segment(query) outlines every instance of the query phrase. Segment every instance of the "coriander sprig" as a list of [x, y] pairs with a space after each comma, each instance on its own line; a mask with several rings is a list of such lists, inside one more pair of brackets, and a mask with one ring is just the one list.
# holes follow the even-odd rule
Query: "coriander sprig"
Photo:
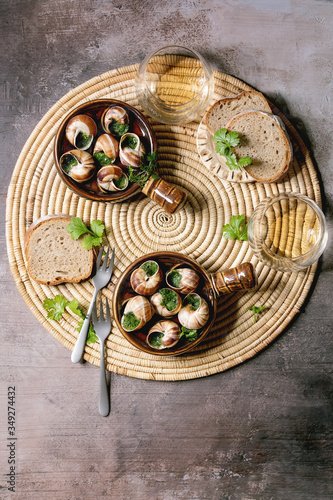
[[213, 137], [213, 142], [216, 143], [215, 148], [216, 152], [220, 155], [225, 157], [226, 163], [230, 170], [241, 170], [241, 166], [242, 167], [252, 164], [252, 159], [248, 156], [241, 158], [237, 159], [236, 155], [231, 148], [238, 145], [240, 141], [239, 133], [232, 131], [228, 132], [226, 128], [222, 128], [215, 133]]
[[[57, 321], [59, 321], [66, 312], [65, 308], [68, 307], [72, 312], [80, 317], [78, 324], [77, 331], [80, 331], [83, 325], [84, 320], [86, 316], [82, 308], [79, 304], [77, 299], [73, 299], [72, 301], [69, 301], [64, 297], [60, 295], [56, 295], [54, 299], [50, 298], [45, 298], [43, 302], [43, 308], [48, 311], [47, 318]], [[98, 341], [98, 340], [93, 327], [90, 323], [89, 326], [86, 343], [93, 343]]]
[[247, 230], [247, 225], [245, 221], [245, 215], [236, 215], [231, 217], [230, 223], [223, 226], [222, 231], [225, 238], [230, 240], [234, 239], [238, 239], [240, 241], [248, 241]]
[[157, 150], [152, 153], [148, 154], [144, 156], [142, 160], [141, 165], [137, 170], [129, 166], [129, 182], [136, 182], [140, 187], [142, 189], [151, 177], [156, 180], [160, 178], [156, 171], [157, 167]]
[[84, 235], [81, 243], [84, 248], [88, 250], [91, 250], [93, 246], [100, 246], [102, 243], [102, 237], [104, 232], [105, 226], [100, 220], [92, 221], [90, 225], [90, 229], [85, 225], [79, 217], [73, 217], [67, 227], [67, 231], [71, 234], [72, 239], [77, 240]]

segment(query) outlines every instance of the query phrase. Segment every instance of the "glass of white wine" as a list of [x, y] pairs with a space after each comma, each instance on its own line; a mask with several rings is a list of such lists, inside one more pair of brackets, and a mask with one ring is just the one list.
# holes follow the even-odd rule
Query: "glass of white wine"
[[160, 123], [179, 125], [196, 120], [200, 117], [211, 101], [214, 89], [214, 78], [211, 68], [200, 54], [193, 50], [180, 46], [168, 46], [159, 49], [146, 57], [140, 64], [135, 80], [136, 95], [141, 106], [146, 113]]
[[317, 204], [311, 199], [304, 195], [296, 193], [281, 193], [277, 196], [263, 199], [255, 209], [248, 223], [248, 241], [255, 255], [265, 264], [275, 269], [288, 272], [304, 270], [318, 260], [325, 248], [328, 237], [325, 216]]

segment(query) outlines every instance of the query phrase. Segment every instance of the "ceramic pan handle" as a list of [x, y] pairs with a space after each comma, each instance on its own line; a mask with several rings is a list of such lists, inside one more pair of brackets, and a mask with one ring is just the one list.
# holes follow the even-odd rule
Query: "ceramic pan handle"
[[217, 294], [218, 295], [222, 294], [222, 295], [244, 290], [250, 289], [255, 287], [257, 281], [255, 272], [252, 263], [243, 263], [243, 264], [225, 271], [217, 273], [211, 276], [214, 288]]
[[180, 210], [184, 205], [186, 201], [186, 194], [181, 190], [175, 186], [164, 180], [160, 178], [156, 179], [151, 178], [145, 185], [142, 190], [145, 195], [149, 197], [163, 208], [168, 213], [172, 214]]

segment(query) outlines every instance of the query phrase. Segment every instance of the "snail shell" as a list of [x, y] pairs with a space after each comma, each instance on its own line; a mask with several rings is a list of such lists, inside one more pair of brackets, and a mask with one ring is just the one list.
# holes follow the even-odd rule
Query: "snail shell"
[[92, 145], [93, 140], [97, 133], [97, 127], [95, 122], [90, 116], [86, 115], [77, 115], [70, 119], [66, 127], [65, 135], [68, 141], [75, 147], [80, 150], [87, 150]]
[[[93, 155], [96, 160], [101, 166], [112, 163], [116, 160], [119, 152], [119, 144], [117, 140], [110, 134], [101, 134], [96, 141], [93, 153]], [[98, 158], [95, 158], [95, 155], [99, 153], [104, 153], [108, 160], [108, 162], [106, 163], [101, 162]]]
[[[101, 124], [104, 131], [113, 135], [118, 136], [123, 134], [118, 133], [117, 128], [115, 131], [113, 127], [115, 122], [121, 125], [129, 125], [129, 118], [128, 114], [125, 109], [120, 106], [111, 106], [113, 107], [106, 108], [103, 113], [101, 117]], [[124, 128], [124, 133], [127, 133], [128, 127]]]
[[65, 174], [67, 175], [77, 182], [80, 183], [84, 182], [90, 179], [94, 174], [96, 169], [93, 157], [87, 151], [77, 150], [72, 150], [63, 154], [60, 158], [60, 165]]
[[113, 165], [106, 165], [99, 170], [97, 174], [97, 184], [100, 190], [104, 192], [109, 192], [120, 191], [125, 190], [128, 186], [129, 181], [127, 176], [120, 167]]
[[[152, 305], [147, 298], [140, 296], [135, 296], [130, 298], [126, 304], [123, 315], [121, 319], [121, 325], [125, 331], [132, 331], [137, 330], [145, 325], [152, 317], [154, 313], [154, 309]], [[128, 315], [137, 320], [135, 325], [137, 326], [129, 327], [127, 321], [129, 317]]]
[[186, 296], [184, 300], [183, 305], [178, 314], [178, 319], [182, 326], [183, 326], [190, 330], [194, 329], [195, 330], [202, 328], [207, 322], [209, 318], [209, 308], [207, 303], [202, 297], [195, 293], [191, 293]]
[[[181, 307], [182, 303], [181, 298], [178, 293], [173, 290], [166, 288], [164, 288], [155, 293], [150, 299], [151, 302], [155, 308], [156, 312], [161, 316], [165, 318], [170, 318], [178, 313]], [[167, 293], [171, 299], [170, 295], [173, 296], [174, 301], [171, 302], [171, 304], [176, 306], [171, 310], [167, 306], [168, 304], [166, 295]]]
[[163, 280], [163, 274], [157, 262], [153, 261], [145, 261], [140, 267], [133, 271], [131, 275], [130, 282], [132, 287], [135, 292], [141, 295], [151, 295], [155, 293], [158, 289]]
[[[166, 276], [166, 282], [170, 288], [176, 291], [184, 294], [188, 294], [195, 291], [198, 285], [200, 280], [199, 276], [193, 269], [187, 268], [179, 268], [181, 269], [176, 268], [169, 271]], [[180, 277], [179, 285], [177, 282], [177, 286], [172, 285], [170, 278], [172, 277], [172, 273], [179, 273]]]
[[[168, 320], [161, 320], [152, 327], [149, 331], [147, 337], [147, 342], [149, 346], [155, 349], [163, 349], [170, 348], [177, 344], [179, 340], [180, 336], [180, 329], [178, 324], [172, 321]], [[158, 342], [152, 340], [158, 336]]]
[[131, 166], [137, 168], [141, 165], [141, 161], [145, 153], [145, 149], [138, 135], [131, 133], [125, 133], [121, 138], [119, 148], [119, 156], [121, 161], [123, 165], [127, 166]]

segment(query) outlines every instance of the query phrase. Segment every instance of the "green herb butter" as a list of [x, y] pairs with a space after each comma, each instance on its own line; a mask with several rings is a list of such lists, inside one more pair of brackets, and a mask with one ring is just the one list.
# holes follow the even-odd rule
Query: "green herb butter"
[[157, 292], [162, 296], [162, 299], [161, 306], [165, 306], [168, 311], [172, 311], [175, 310], [178, 304], [178, 298], [176, 292], [172, 290], [165, 288], [166, 289], [161, 289]]
[[158, 264], [152, 261], [148, 261], [146, 262], [140, 266], [146, 273], [148, 278], [153, 276], [158, 270]]
[[153, 332], [149, 337], [149, 341], [152, 346], [156, 348], [160, 348], [162, 345], [162, 340], [163, 336], [164, 336], [162, 332]]
[[140, 323], [140, 319], [139, 319], [135, 316], [133, 312], [129, 312], [123, 315], [122, 325], [125, 330], [131, 331], [138, 327]]
[[88, 146], [92, 140], [92, 135], [88, 134], [84, 132], [79, 132], [76, 138], [76, 147], [80, 149], [84, 148]]
[[77, 160], [72, 154], [68, 153], [62, 157], [61, 164], [62, 169], [63, 169], [68, 175], [72, 167], [74, 167], [78, 165], [78, 161]]
[[110, 130], [111, 128], [112, 132], [119, 136], [121, 136], [125, 134], [129, 129], [129, 125], [127, 124], [123, 124], [115, 120], [111, 123]]
[[172, 270], [168, 275], [168, 281], [171, 286], [175, 288], [179, 288], [180, 286], [180, 282], [182, 277], [178, 270]]
[[138, 144], [138, 140], [137, 138], [130, 135], [126, 137], [125, 137], [123, 141], [121, 143], [123, 148], [125, 147], [129, 147], [130, 149], [134, 149], [136, 148]]
[[120, 179], [115, 179], [114, 182], [115, 186], [119, 189], [123, 189], [127, 186], [126, 185], [127, 180], [125, 175], [124, 175], [119, 178]]
[[200, 306], [200, 304], [201, 300], [199, 296], [193, 294], [189, 294], [184, 301], [184, 305], [190, 305], [190, 309], [193, 311], [196, 311]]
[[98, 166], [103, 166], [112, 164], [112, 163], [116, 160], [109, 157], [103, 152], [96, 152], [93, 156], [93, 157], [96, 161], [98, 164]]

